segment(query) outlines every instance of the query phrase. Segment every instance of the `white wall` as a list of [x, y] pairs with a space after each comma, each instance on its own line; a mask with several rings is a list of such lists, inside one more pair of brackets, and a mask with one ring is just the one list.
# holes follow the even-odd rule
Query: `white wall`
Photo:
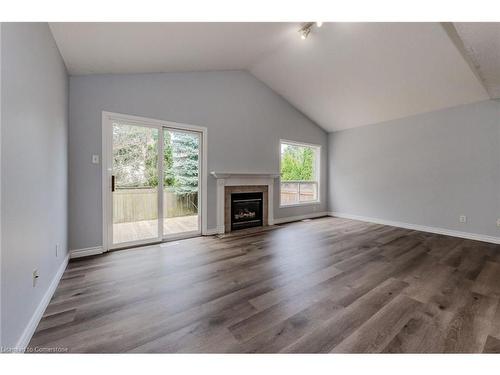
[[[500, 215], [500, 101], [484, 101], [478, 103], [442, 110], [384, 123], [331, 133], [329, 137], [329, 197], [330, 211], [361, 216], [496, 237], [500, 237], [500, 229], [495, 224]], [[467, 224], [460, 223], [458, 217], [463, 214], [467, 216]]]
[[[1, 143], [1, 234], [2, 261], [1, 266], [1, 294], [2, 344], [4, 348], [16, 347], [29, 337], [40, 311], [39, 307], [50, 295], [50, 288], [57, 273], [64, 266], [67, 253], [67, 174], [68, 81], [65, 67], [46, 23], [3, 23], [1, 33], [1, 109], [2, 134]], [[32, 272], [36, 267], [39, 271], [40, 277], [34, 289], [32, 282]], [[61, 251], [56, 258], [56, 243], [61, 245]]]
[[[123, 113], [208, 127], [208, 170], [235, 172], [278, 173], [279, 168], [279, 138], [322, 145], [322, 164], [321, 205], [279, 209], [277, 185], [275, 191], [275, 218], [282, 218], [316, 212], [325, 212], [327, 208], [327, 134], [288, 103], [249, 73], [240, 71], [218, 72], [76, 76], [70, 78], [70, 120], [69, 141], [70, 185], [70, 249], [80, 249], [102, 245], [101, 172], [101, 166], [91, 164], [91, 155], [101, 153], [101, 111]], [[210, 176], [208, 180], [208, 229], [216, 228], [216, 181]]]

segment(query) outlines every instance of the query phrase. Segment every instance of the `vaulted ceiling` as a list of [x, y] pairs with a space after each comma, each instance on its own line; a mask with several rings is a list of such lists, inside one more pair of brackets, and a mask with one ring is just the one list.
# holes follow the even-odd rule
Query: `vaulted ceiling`
[[465, 49], [468, 56], [474, 65], [491, 98], [500, 98], [500, 23], [455, 23], [455, 26], [461, 39], [464, 44]]
[[325, 23], [320, 29], [315, 26], [305, 41], [298, 36], [299, 23], [51, 23], [50, 27], [71, 75], [113, 73], [138, 73], [226, 70], [240, 69], [249, 71], [327, 131], [335, 131], [409, 116], [424, 112], [470, 103], [500, 96], [500, 24], [380, 23]]

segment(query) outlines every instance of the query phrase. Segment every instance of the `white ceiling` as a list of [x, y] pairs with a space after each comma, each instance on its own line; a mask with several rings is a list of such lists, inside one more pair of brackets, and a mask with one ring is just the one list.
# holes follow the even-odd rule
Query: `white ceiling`
[[296, 33], [296, 25], [288, 23], [50, 23], [50, 27], [70, 75], [113, 73], [140, 73], [198, 71], [247, 69], [261, 55], [273, 49]]
[[366, 125], [486, 99], [488, 95], [464, 59], [439, 23], [334, 23], [325, 25], [306, 41], [294, 39], [261, 60], [251, 69], [252, 73], [282, 95], [319, 125], [330, 131]]
[[51, 23], [50, 26], [70, 74], [171, 72], [246, 69], [281, 95], [324, 129], [331, 131], [361, 126], [482, 100], [490, 98], [481, 81], [440, 23], [328, 23], [319, 29], [315, 28], [307, 40], [300, 40], [297, 31], [300, 25], [295, 23]]
[[474, 64], [488, 92], [492, 98], [500, 98], [500, 23], [455, 23], [456, 30], [464, 44], [466, 50]]

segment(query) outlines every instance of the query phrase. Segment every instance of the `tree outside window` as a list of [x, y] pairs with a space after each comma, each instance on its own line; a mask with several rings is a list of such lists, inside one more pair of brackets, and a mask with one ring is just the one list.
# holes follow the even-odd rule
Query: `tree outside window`
[[280, 201], [282, 206], [304, 204], [318, 201], [319, 171], [318, 167], [319, 163], [319, 146], [313, 146], [292, 142], [282, 141], [280, 146], [281, 148], [281, 168], [280, 172], [281, 182], [280, 186], [281, 190], [280, 195]]

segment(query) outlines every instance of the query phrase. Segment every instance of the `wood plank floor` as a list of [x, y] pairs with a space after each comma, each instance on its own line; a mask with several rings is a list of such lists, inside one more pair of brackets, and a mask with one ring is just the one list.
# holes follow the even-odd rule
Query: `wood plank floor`
[[283, 225], [281, 229], [224, 238], [206, 237], [117, 252], [71, 262], [30, 343], [31, 347], [77, 352], [119, 352], [316, 353], [377, 353], [437, 353], [500, 352], [500, 246], [479, 242], [338, 218], [322, 218], [314, 220]]

